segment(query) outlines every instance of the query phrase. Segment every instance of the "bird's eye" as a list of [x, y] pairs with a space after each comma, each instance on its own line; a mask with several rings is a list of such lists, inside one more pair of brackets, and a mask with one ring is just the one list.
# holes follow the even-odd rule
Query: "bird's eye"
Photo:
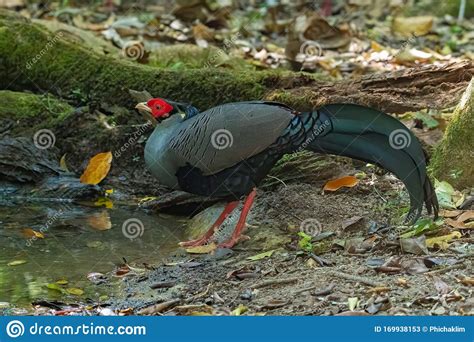
[[156, 109], [159, 110], [161, 109], [161, 106], [160, 105], [156, 105]]

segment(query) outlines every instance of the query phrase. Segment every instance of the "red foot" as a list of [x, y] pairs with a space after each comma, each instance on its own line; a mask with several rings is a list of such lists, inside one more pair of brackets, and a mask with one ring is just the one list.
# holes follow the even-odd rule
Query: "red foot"
[[201, 237], [201, 238], [193, 240], [179, 242], [179, 246], [184, 247], [195, 247], [205, 245], [209, 240], [209, 238]]

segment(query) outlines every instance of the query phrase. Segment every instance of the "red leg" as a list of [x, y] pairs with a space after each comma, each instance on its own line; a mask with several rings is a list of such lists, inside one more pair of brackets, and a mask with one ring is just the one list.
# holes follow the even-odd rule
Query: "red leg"
[[225, 220], [233, 211], [239, 203], [239, 201], [234, 201], [228, 203], [220, 215], [208, 231], [201, 237], [197, 239], [188, 241], [180, 242], [179, 245], [183, 247], [191, 247], [205, 245], [208, 241]]
[[219, 245], [219, 247], [224, 248], [231, 248], [238, 242], [242, 232], [245, 227], [246, 219], [255, 199], [256, 195], [256, 189], [254, 188], [251, 193], [247, 196], [238, 222], [230, 239], [227, 241]]

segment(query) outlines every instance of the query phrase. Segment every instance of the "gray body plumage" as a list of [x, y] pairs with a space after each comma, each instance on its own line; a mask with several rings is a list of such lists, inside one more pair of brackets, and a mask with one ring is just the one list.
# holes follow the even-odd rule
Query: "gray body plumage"
[[176, 173], [179, 168], [188, 165], [199, 168], [204, 175], [211, 175], [230, 167], [265, 150], [281, 136], [294, 116], [289, 108], [284, 106], [255, 101], [224, 104], [205, 111], [184, 121], [180, 115], [174, 115], [157, 126], [148, 141], [145, 150], [145, 161], [152, 174], [164, 184], [174, 189], [179, 189]]

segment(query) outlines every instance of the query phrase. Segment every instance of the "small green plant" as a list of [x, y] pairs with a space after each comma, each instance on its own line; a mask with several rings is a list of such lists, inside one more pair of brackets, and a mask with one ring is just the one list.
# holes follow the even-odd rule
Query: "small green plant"
[[314, 247], [311, 241], [312, 239], [313, 238], [309, 235], [303, 232], [299, 232], [298, 235], [301, 239], [299, 240], [298, 245], [300, 248], [301, 249], [308, 252], [312, 252]]

